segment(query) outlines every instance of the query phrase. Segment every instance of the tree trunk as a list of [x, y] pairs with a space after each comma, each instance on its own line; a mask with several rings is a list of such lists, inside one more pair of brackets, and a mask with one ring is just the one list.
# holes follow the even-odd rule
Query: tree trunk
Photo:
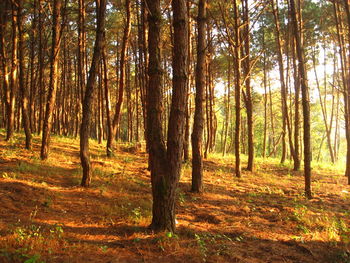
[[237, 0], [234, 0], [233, 9], [234, 20], [235, 42], [234, 53], [234, 57], [235, 87], [235, 111], [236, 109], [235, 115], [236, 119], [235, 120], [235, 173], [236, 177], [241, 178], [241, 171], [240, 148], [240, 144], [241, 122], [241, 51], [240, 44], [241, 34], [240, 32], [239, 13]]
[[205, 78], [206, 40], [206, 0], [200, 0], [199, 2], [197, 22], [198, 29], [197, 54], [197, 60], [195, 80], [196, 88], [194, 121], [193, 126], [193, 130], [191, 138], [192, 146], [192, 186], [191, 190], [194, 192], [201, 192], [203, 188], [203, 172], [202, 149], [203, 136], [204, 124], [204, 115], [203, 106], [204, 96], [205, 82]]
[[48, 158], [50, 139], [51, 130], [52, 126], [53, 110], [55, 105], [56, 97], [56, 93], [58, 85], [58, 77], [59, 55], [60, 51], [61, 29], [61, 0], [54, 0], [53, 12], [52, 35], [51, 59], [50, 64], [50, 81], [47, 100], [45, 115], [43, 126], [42, 142], [41, 151], [41, 159], [44, 160]]
[[181, 165], [183, 149], [185, 117], [185, 111], [187, 91], [187, 72], [188, 40], [187, 35], [188, 29], [186, 0], [176, 0], [172, 1], [174, 35], [173, 68], [173, 90], [166, 149], [162, 129], [162, 122], [161, 118], [162, 108], [161, 77], [162, 73], [160, 59], [160, 27], [161, 17], [160, 0], [146, 1], [150, 12], [148, 17], [149, 25], [149, 69], [148, 67], [149, 78], [147, 112], [147, 132], [149, 147], [149, 152], [153, 199], [152, 218], [151, 229], [158, 231], [168, 230], [175, 231], [175, 195], [181, 170]]
[[292, 21], [293, 25], [293, 31], [296, 42], [296, 47], [297, 55], [299, 63], [299, 69], [301, 85], [302, 96], [303, 116], [304, 121], [303, 124], [304, 132], [303, 130], [304, 139], [304, 166], [305, 188], [305, 195], [308, 199], [312, 199], [311, 184], [311, 152], [310, 129], [310, 106], [309, 89], [307, 83], [307, 76], [304, 59], [303, 48], [301, 41], [297, 15], [294, 0], [290, 0], [291, 12]]
[[288, 114], [286, 110], [287, 109], [286, 100], [286, 88], [285, 83], [284, 70], [282, 52], [282, 48], [280, 36], [280, 27], [279, 20], [278, 7], [276, 2], [275, 4], [275, 0], [271, 0], [271, 4], [275, 23], [275, 36], [277, 48], [278, 61], [280, 77], [281, 91], [281, 97], [282, 119], [282, 150], [281, 163], [284, 163], [286, 158], [286, 142], [285, 138], [286, 134], [286, 119]]
[[19, 57], [19, 85], [21, 101], [22, 111], [22, 115], [23, 125], [25, 133], [25, 145], [26, 149], [31, 149], [31, 141], [32, 137], [31, 134], [30, 123], [28, 97], [28, 91], [25, 82], [24, 69], [25, 71], [24, 58], [24, 43], [23, 20], [24, 22], [23, 15], [23, 0], [17, 0], [18, 16], [17, 24], [18, 30], [19, 39], [18, 43]]
[[[9, 81], [9, 77], [10, 70], [8, 66], [8, 59], [6, 53], [6, 42], [5, 40], [6, 28], [8, 21], [8, 17], [10, 9], [9, 1], [1, 1], [0, 4], [0, 50], [1, 66], [3, 77], [4, 75], [3, 82], [4, 98], [5, 102], [6, 112], [6, 139], [7, 141], [11, 139], [13, 135], [14, 129], [14, 121], [15, 99], [15, 90], [12, 84], [12, 77]], [[12, 74], [12, 68], [11, 71]]]
[[125, 24], [123, 37], [121, 54], [119, 67], [120, 66], [119, 86], [118, 95], [118, 99], [116, 105], [116, 109], [115, 114], [113, 120], [113, 137], [115, 137], [115, 135], [119, 126], [121, 111], [123, 100], [125, 83], [126, 75], [126, 69], [127, 55], [129, 43], [129, 39], [131, 28], [131, 4], [130, 0], [125, 0], [126, 16], [126, 22]]
[[300, 171], [300, 167], [299, 140], [300, 124], [299, 125], [300, 119], [300, 105], [300, 101], [299, 103], [300, 97], [300, 84], [298, 70], [295, 53], [295, 41], [294, 38], [292, 42], [293, 44], [292, 50], [293, 54], [293, 60], [294, 76], [295, 102], [294, 101], [295, 106], [295, 110], [294, 115], [295, 115], [294, 120], [294, 147], [296, 159], [294, 161], [294, 166], [293, 170], [296, 171]]
[[243, 17], [245, 25], [244, 30], [244, 54], [245, 58], [244, 63], [245, 83], [246, 89], [246, 101], [247, 121], [247, 125], [248, 147], [248, 159], [247, 170], [252, 172], [254, 168], [254, 141], [253, 124], [254, 126], [253, 119], [253, 105], [251, 91], [252, 93], [250, 82], [250, 73], [251, 69], [250, 54], [250, 28], [248, 0], [246, 0], [242, 2], [243, 4]]
[[83, 170], [83, 175], [81, 183], [81, 186], [85, 187], [89, 187], [91, 180], [91, 174], [89, 152], [89, 131], [91, 115], [91, 106], [93, 98], [93, 94], [96, 84], [96, 80], [98, 72], [98, 68], [102, 51], [104, 38], [103, 39], [104, 31], [105, 18], [106, 6], [106, 0], [96, 0], [96, 14], [97, 18], [96, 35], [93, 56], [90, 69], [83, 102], [83, 113], [81, 126], [80, 133], [80, 157]]

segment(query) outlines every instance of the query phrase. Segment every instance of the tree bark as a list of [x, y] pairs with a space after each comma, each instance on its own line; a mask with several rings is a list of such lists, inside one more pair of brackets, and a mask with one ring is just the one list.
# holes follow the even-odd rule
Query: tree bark
[[250, 27], [249, 13], [248, 0], [246, 0], [242, 2], [243, 4], [243, 18], [245, 26], [244, 29], [244, 57], [245, 55], [244, 65], [246, 96], [247, 125], [248, 147], [248, 159], [247, 170], [252, 172], [254, 168], [254, 134], [253, 130], [254, 126], [253, 119], [253, 110], [252, 93], [250, 81], [251, 62], [250, 61], [250, 32], [249, 25]]
[[[113, 123], [113, 131], [112, 135], [114, 140], [115, 135], [116, 135], [120, 120], [121, 111], [123, 100], [125, 83], [126, 75], [126, 69], [127, 55], [129, 43], [129, 39], [131, 28], [131, 4], [130, 0], [125, 0], [126, 15], [126, 19], [125, 24], [123, 37], [121, 54], [119, 67], [120, 69], [119, 83], [118, 98], [116, 105], [115, 116], [114, 114]], [[112, 150], [112, 145], [110, 147]]]
[[83, 113], [81, 126], [80, 133], [80, 157], [83, 170], [83, 175], [81, 183], [81, 186], [85, 187], [89, 187], [91, 180], [91, 174], [89, 152], [89, 131], [91, 115], [91, 106], [93, 98], [93, 94], [96, 84], [96, 80], [98, 72], [98, 68], [102, 51], [104, 39], [103, 37], [104, 33], [105, 18], [106, 8], [106, 0], [96, 0], [96, 14], [97, 18], [96, 35], [93, 56], [90, 69], [83, 102]]
[[206, 8], [207, 3], [206, 0], [200, 0], [199, 3], [198, 10], [197, 25], [198, 29], [197, 44], [197, 60], [195, 80], [196, 88], [194, 121], [193, 126], [193, 130], [191, 138], [192, 146], [192, 186], [191, 190], [194, 192], [201, 192], [203, 189], [203, 172], [202, 149], [203, 138], [204, 122], [204, 115], [203, 106], [204, 96], [205, 82], [206, 76], [205, 78], [206, 40]]
[[53, 111], [55, 105], [56, 97], [56, 93], [58, 85], [58, 78], [59, 56], [60, 51], [61, 31], [61, 7], [62, 3], [61, 0], [54, 0], [53, 12], [52, 33], [51, 59], [50, 62], [50, 81], [47, 100], [45, 115], [43, 126], [42, 142], [41, 151], [41, 159], [44, 160], [48, 158], [49, 151], [50, 137], [52, 125]]
[[235, 115], [236, 119], [235, 120], [235, 173], [236, 177], [241, 178], [241, 171], [240, 148], [240, 144], [241, 122], [241, 49], [240, 47], [241, 43], [240, 39], [241, 39], [240, 27], [239, 18], [239, 13], [237, 0], [234, 0], [233, 8], [234, 22], [235, 40], [234, 53], [234, 57], [235, 87], [235, 111], [236, 109]]
[[182, 0], [172, 0], [174, 36], [173, 54], [173, 91], [168, 130], [167, 143], [167, 148], [165, 144], [162, 129], [162, 122], [161, 115], [162, 111], [161, 102], [162, 104], [161, 80], [162, 72], [160, 58], [160, 34], [161, 12], [159, 0], [148, 0], [147, 5], [150, 11], [148, 16], [149, 26], [149, 66], [148, 70], [149, 76], [147, 112], [147, 132], [149, 147], [149, 153], [153, 200], [152, 215], [152, 221], [150, 228], [156, 231], [165, 231], [163, 230], [175, 231], [175, 195], [181, 170], [183, 148], [187, 89], [188, 37], [188, 22], [186, 1]]
[[[4, 98], [6, 110], [6, 142], [12, 138], [14, 130], [14, 121], [15, 99], [15, 95], [16, 93], [13, 85], [12, 84], [12, 79], [10, 82], [9, 76], [10, 70], [8, 64], [8, 59], [7, 54], [5, 37], [7, 24], [8, 24], [8, 18], [10, 11], [10, 6], [9, 1], [1, 1], [0, 4], [0, 51], [1, 65], [2, 73], [4, 77], [3, 80]], [[12, 68], [11, 71], [12, 74]]]
[[18, 16], [17, 24], [18, 30], [19, 39], [18, 43], [19, 57], [19, 87], [21, 100], [22, 112], [22, 120], [25, 133], [25, 145], [26, 149], [31, 149], [31, 141], [32, 137], [31, 134], [30, 123], [28, 97], [28, 91], [25, 83], [25, 79], [24, 48], [24, 43], [23, 20], [24, 22], [23, 13], [23, 0], [17, 0]]
[[304, 139], [304, 167], [305, 189], [305, 195], [308, 199], [312, 199], [311, 184], [311, 152], [310, 129], [310, 108], [309, 89], [307, 83], [307, 76], [304, 59], [303, 48], [301, 41], [297, 15], [294, 0], [290, 0], [291, 14], [293, 26], [293, 31], [296, 42], [296, 47], [297, 55], [299, 63], [299, 69], [301, 86], [302, 96], [303, 117], [304, 121], [303, 124], [304, 132], [303, 130]]

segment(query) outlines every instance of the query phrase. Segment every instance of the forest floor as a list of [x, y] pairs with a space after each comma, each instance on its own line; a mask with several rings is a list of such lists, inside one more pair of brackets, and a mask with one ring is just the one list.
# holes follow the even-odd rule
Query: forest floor
[[277, 160], [257, 159], [256, 173], [243, 172], [241, 180], [233, 176], [233, 156], [212, 155], [205, 162], [205, 192], [200, 195], [189, 192], [191, 180], [191, 164], [185, 164], [178, 191], [177, 212], [177, 234], [165, 233], [154, 234], [147, 229], [151, 219], [151, 190], [146, 153], [136, 149], [131, 145], [121, 145], [112, 159], [105, 157], [105, 147], [91, 140], [90, 147], [94, 173], [91, 188], [87, 189], [79, 187], [81, 175], [79, 156], [79, 139], [52, 136], [51, 151], [48, 161], [39, 160], [40, 138], [35, 135], [33, 151], [23, 149], [23, 135], [17, 134], [11, 142], [5, 142], [3, 129], [0, 133], [0, 262], [198, 262], [350, 262], [350, 190], [342, 171], [334, 167], [318, 167], [313, 170], [313, 184], [314, 198], [307, 201], [303, 195], [303, 172], [293, 172], [289, 164], [280, 165]]

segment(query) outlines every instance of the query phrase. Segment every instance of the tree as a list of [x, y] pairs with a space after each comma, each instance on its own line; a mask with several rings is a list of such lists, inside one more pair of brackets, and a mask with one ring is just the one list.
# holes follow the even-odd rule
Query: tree
[[149, 52], [149, 65], [148, 70], [149, 80], [147, 100], [147, 136], [149, 148], [149, 160], [151, 175], [153, 201], [152, 210], [152, 221], [150, 228], [156, 231], [162, 231], [164, 230], [175, 231], [175, 196], [180, 174], [183, 150], [184, 132], [187, 89], [187, 71], [188, 41], [187, 32], [188, 34], [187, 8], [186, 1], [182, 0], [174, 0], [172, 2], [174, 37], [173, 56], [173, 90], [168, 128], [167, 145], [165, 145], [162, 128], [162, 101], [161, 80], [162, 72], [160, 60], [160, 49], [161, 9], [159, 0], [148, 0], [147, 5], [149, 9], [148, 19], [149, 27], [149, 36], [148, 40]]
[[301, 42], [300, 33], [300, 28], [298, 23], [298, 19], [294, 0], [290, 0], [291, 15], [293, 28], [293, 32], [295, 40], [296, 46], [296, 51], [298, 59], [299, 65], [298, 69], [299, 69], [301, 89], [302, 95], [303, 119], [303, 130], [304, 152], [304, 167], [305, 189], [305, 195], [308, 199], [312, 199], [311, 184], [311, 152], [310, 129], [310, 105], [309, 88], [307, 82], [307, 73], [305, 68], [305, 64], [303, 51], [303, 47]]
[[23, 20], [24, 22], [23, 13], [23, 0], [17, 0], [18, 18], [17, 23], [19, 39], [18, 43], [19, 57], [19, 87], [21, 100], [23, 125], [25, 132], [26, 139], [25, 140], [25, 145], [26, 149], [31, 149], [31, 138], [30, 119], [28, 105], [29, 107], [28, 100], [28, 93], [25, 82], [25, 76], [24, 53], [24, 43]]
[[53, 11], [52, 34], [51, 54], [50, 63], [50, 80], [47, 101], [44, 121], [43, 126], [42, 142], [41, 151], [41, 159], [44, 160], [48, 158], [49, 150], [50, 138], [53, 119], [53, 112], [55, 104], [59, 77], [58, 75], [59, 59], [60, 48], [61, 36], [61, 8], [62, 4], [61, 0], [54, 0], [53, 5]]
[[235, 125], [235, 173], [236, 177], [241, 178], [241, 158], [240, 153], [241, 119], [241, 28], [239, 16], [239, 8], [238, 4], [236, 0], [234, 0], [233, 8], [234, 18], [234, 35], [235, 39], [234, 52], [234, 62], [235, 84], [235, 118], [236, 116]]
[[119, 125], [120, 119], [121, 110], [123, 101], [125, 81], [126, 77], [126, 67], [127, 55], [129, 43], [129, 39], [131, 27], [131, 14], [130, 10], [131, 8], [131, 4], [130, 0], [125, 0], [126, 16], [122, 45], [120, 60], [119, 67], [120, 71], [119, 82], [118, 101], [117, 99], [115, 114], [113, 119], [112, 128], [112, 132], [107, 135], [112, 137], [107, 139], [107, 156], [111, 156], [112, 153], [113, 141], [116, 134], [118, 125]]
[[102, 51], [103, 47], [103, 40], [105, 21], [106, 4], [106, 0], [95, 0], [96, 10], [96, 38], [95, 40], [93, 56], [86, 86], [85, 94], [83, 102], [83, 113], [81, 126], [80, 133], [80, 157], [83, 170], [83, 175], [81, 183], [81, 186], [85, 187], [89, 187], [91, 180], [91, 174], [89, 152], [89, 133], [91, 114], [91, 106], [93, 98], [93, 93], [95, 88], [99, 65]]
[[198, 23], [197, 59], [195, 81], [196, 86], [195, 109], [194, 117], [193, 130], [191, 138], [192, 144], [192, 186], [191, 190], [194, 192], [201, 192], [203, 187], [202, 185], [203, 171], [202, 151], [202, 147], [204, 124], [204, 118], [203, 103], [204, 99], [205, 79], [205, 70], [206, 48], [206, 4], [207, 6], [206, 0], [199, 0], [198, 10], [197, 25]]
[[[0, 6], [0, 48], [1, 64], [3, 79], [4, 97], [6, 109], [6, 139], [7, 141], [11, 139], [13, 135], [14, 129], [15, 110], [16, 92], [16, 87], [13, 82], [13, 66], [9, 70], [8, 61], [5, 38], [6, 30], [8, 22], [8, 18], [10, 11], [10, 1], [1, 1]], [[12, 63], [17, 60], [13, 49], [11, 59], [12, 57]], [[12, 24], [12, 28], [16, 30], [16, 25]], [[10, 72], [11, 74], [10, 78], [8, 77]], [[15, 43], [13, 40], [13, 46]], [[15, 33], [15, 31], [12, 32]]]

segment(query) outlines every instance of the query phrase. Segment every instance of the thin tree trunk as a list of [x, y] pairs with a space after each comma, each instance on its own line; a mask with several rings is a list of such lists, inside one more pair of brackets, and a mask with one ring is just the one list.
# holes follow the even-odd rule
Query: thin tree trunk
[[[12, 46], [11, 59], [10, 86], [10, 98], [8, 110], [8, 126], [6, 140], [12, 139], [15, 127], [15, 118], [16, 98], [18, 86], [18, 71], [17, 73], [18, 66], [18, 53], [17, 55], [18, 50], [18, 46], [17, 25], [17, 10], [14, 6], [14, 3], [12, 3]], [[19, 110], [17, 116], [20, 116]], [[19, 125], [16, 126], [19, 127]]]
[[24, 22], [23, 13], [23, 0], [17, 0], [18, 16], [17, 24], [18, 30], [19, 39], [18, 44], [19, 54], [19, 85], [21, 101], [22, 111], [22, 115], [23, 125], [25, 133], [25, 145], [26, 149], [31, 149], [31, 140], [32, 136], [31, 135], [30, 122], [28, 98], [28, 93], [27, 88], [25, 84], [25, 78], [24, 52], [24, 43], [23, 20]]
[[53, 12], [52, 35], [51, 59], [50, 64], [50, 81], [47, 100], [45, 115], [43, 126], [42, 142], [41, 151], [41, 159], [44, 160], [48, 158], [49, 151], [50, 137], [52, 125], [53, 111], [55, 105], [56, 97], [56, 93], [58, 85], [58, 69], [60, 48], [61, 32], [61, 0], [54, 0]]
[[230, 119], [230, 104], [231, 78], [232, 67], [231, 66], [231, 59], [229, 56], [228, 63], [228, 72], [227, 79], [228, 77], [227, 88], [227, 99], [225, 107], [225, 112], [226, 114], [224, 123], [225, 123], [224, 127], [225, 129], [224, 134], [223, 151], [223, 155], [224, 157], [227, 151], [227, 142], [228, 134]]
[[83, 102], [83, 113], [81, 126], [80, 133], [80, 157], [83, 170], [83, 175], [81, 183], [81, 186], [85, 187], [89, 187], [91, 182], [91, 175], [89, 151], [89, 130], [91, 115], [91, 106], [93, 99], [93, 94], [96, 84], [96, 80], [98, 72], [98, 67], [103, 47], [104, 37], [103, 38], [104, 32], [105, 19], [106, 7], [106, 0], [96, 0], [96, 14], [97, 18], [96, 35], [93, 56], [90, 69]]
[[330, 155], [332, 164], [333, 163], [335, 163], [335, 160], [331, 142], [331, 127], [332, 125], [330, 123], [330, 127], [328, 124], [326, 108], [326, 106], [323, 101], [321, 93], [321, 89], [319, 83], [318, 77], [316, 69], [316, 57], [315, 53], [316, 51], [314, 49], [312, 58], [313, 64], [314, 73], [315, 75], [316, 85], [319, 95], [319, 97], [321, 108], [323, 119], [325, 125], [327, 142], [328, 148]]
[[[10, 72], [8, 65], [8, 59], [6, 53], [6, 46], [5, 37], [6, 29], [8, 21], [7, 16], [10, 10], [10, 6], [8, 1], [1, 1], [0, 4], [0, 49], [1, 67], [3, 75], [3, 82], [4, 98], [6, 110], [6, 139], [7, 141], [11, 139], [13, 135], [14, 127], [14, 120], [15, 98], [15, 92], [14, 87], [12, 84], [12, 76], [10, 81], [8, 76]], [[12, 74], [12, 67], [11, 72]]]
[[299, 141], [300, 123], [299, 125], [300, 119], [300, 112], [299, 114], [300, 106], [300, 101], [299, 103], [300, 97], [300, 85], [298, 69], [296, 61], [295, 50], [295, 41], [293, 38], [292, 43], [293, 61], [294, 75], [294, 79], [295, 99], [294, 103], [295, 105], [295, 110], [294, 115], [295, 113], [294, 122], [294, 147], [296, 160], [295, 158], [294, 162], [294, 166], [293, 170], [295, 171], [299, 171], [300, 169], [300, 158], [299, 149], [300, 149], [299, 145]]
[[290, 0], [291, 10], [291, 14], [293, 26], [293, 31], [296, 42], [296, 47], [297, 55], [299, 63], [299, 71], [301, 79], [302, 102], [303, 110], [303, 116], [304, 120], [303, 125], [304, 131], [304, 139], [303, 137], [304, 145], [304, 167], [305, 189], [305, 195], [308, 199], [312, 199], [311, 184], [311, 154], [310, 127], [310, 104], [309, 89], [307, 83], [307, 75], [305, 67], [303, 48], [301, 41], [297, 15], [294, 0]]
[[236, 115], [235, 124], [235, 173], [236, 177], [241, 178], [241, 171], [240, 148], [240, 144], [241, 122], [241, 53], [240, 43], [241, 35], [240, 31], [239, 14], [238, 5], [237, 0], [234, 0], [233, 8], [234, 22], [235, 40], [236, 44], [234, 48], [234, 57], [235, 87], [235, 117]]
[[250, 40], [249, 25], [250, 27], [249, 13], [248, 0], [244, 0], [243, 3], [243, 18], [245, 24], [244, 31], [244, 54], [245, 58], [244, 63], [245, 81], [246, 91], [246, 101], [247, 121], [247, 125], [248, 147], [248, 159], [247, 170], [252, 172], [254, 168], [254, 141], [253, 124], [254, 126], [253, 119], [253, 105], [251, 91], [252, 93], [250, 82], [250, 73], [251, 69], [250, 54]]
[[195, 80], [196, 85], [195, 106], [194, 121], [193, 126], [193, 130], [191, 138], [192, 144], [192, 185], [191, 190], [194, 192], [201, 192], [203, 189], [203, 172], [202, 149], [203, 136], [204, 124], [204, 115], [203, 106], [205, 83], [205, 78], [206, 40], [206, 4], [207, 6], [206, 0], [200, 0], [199, 2], [197, 22], [198, 27], [197, 56], [197, 60]]
[[125, 24], [123, 37], [121, 54], [119, 67], [120, 69], [119, 83], [118, 98], [116, 105], [116, 109], [115, 114], [113, 120], [113, 137], [115, 137], [115, 135], [119, 126], [121, 111], [123, 101], [126, 72], [127, 52], [128, 54], [129, 39], [131, 28], [131, 4], [130, 0], [125, 0], [126, 16], [126, 22]]
[[284, 163], [286, 158], [286, 138], [285, 140], [286, 132], [286, 119], [288, 114], [286, 110], [287, 105], [286, 104], [286, 90], [284, 72], [281, 41], [280, 36], [280, 27], [278, 10], [277, 1], [275, 4], [275, 0], [271, 0], [271, 4], [275, 23], [275, 36], [277, 48], [278, 61], [280, 77], [281, 91], [281, 96], [282, 118], [282, 150], [281, 163]]

